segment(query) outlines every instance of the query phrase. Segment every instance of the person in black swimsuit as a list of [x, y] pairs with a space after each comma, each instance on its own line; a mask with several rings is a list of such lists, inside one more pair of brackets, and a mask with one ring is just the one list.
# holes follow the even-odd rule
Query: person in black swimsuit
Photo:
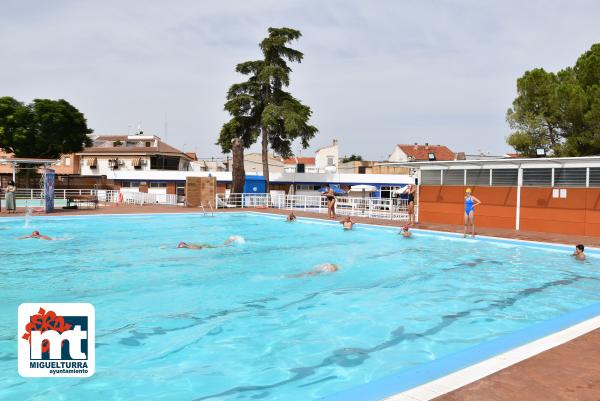
[[407, 225], [408, 226], [414, 225], [415, 223], [415, 211], [414, 207], [415, 203], [414, 204], [415, 198], [416, 186], [412, 184], [409, 184], [404, 192], [408, 194], [408, 213], [409, 221]]
[[335, 219], [336, 215], [335, 214], [335, 204], [336, 200], [335, 198], [335, 194], [333, 190], [330, 186], [327, 186], [327, 191], [323, 194], [326, 196], [328, 204], [328, 215], [330, 219]]

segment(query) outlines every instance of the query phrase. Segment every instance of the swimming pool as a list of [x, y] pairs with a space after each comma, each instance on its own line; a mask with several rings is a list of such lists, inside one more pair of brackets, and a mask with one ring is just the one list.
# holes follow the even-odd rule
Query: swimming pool
[[[420, 231], [405, 240], [390, 229], [359, 225], [353, 232], [343, 232], [339, 224], [302, 219], [292, 225], [275, 216], [231, 213], [208, 216], [191, 214], [69, 217], [34, 217], [26, 229], [22, 218], [0, 220], [3, 262], [0, 267], [0, 399], [129, 400], [314, 400], [398, 372], [407, 371], [429, 362], [600, 301], [600, 265], [596, 254], [583, 263], [572, 260], [569, 248], [528, 246], [507, 241], [470, 240]], [[86, 379], [24, 379], [17, 374], [16, 336], [17, 308], [21, 302], [91, 302], [96, 309], [96, 374]], [[179, 241], [219, 244], [234, 234], [246, 239], [230, 247], [199, 250], [175, 249]], [[336, 263], [342, 268], [336, 273], [311, 277], [287, 278], [322, 263]], [[60, 241], [13, 240], [33, 229], [55, 237]]]
[[[16, 199], [16, 206], [20, 208], [21, 207], [27, 207], [38, 208], [44, 206], [44, 201], [41, 199]], [[66, 205], [66, 199], [54, 199], [54, 208], [60, 208]], [[0, 207], [2, 210], [6, 210], [6, 203], [3, 198], [0, 202]]]

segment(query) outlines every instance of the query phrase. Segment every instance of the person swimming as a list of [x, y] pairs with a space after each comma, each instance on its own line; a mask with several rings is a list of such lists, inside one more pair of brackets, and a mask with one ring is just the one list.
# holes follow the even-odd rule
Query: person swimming
[[310, 271], [305, 272], [286, 276], [289, 278], [295, 278], [309, 276], [314, 276], [322, 274], [331, 273], [337, 272], [340, 268], [335, 264], [327, 263], [314, 266]]
[[409, 230], [408, 224], [407, 226], [402, 227], [400, 234], [404, 237], [402, 238], [410, 238], [412, 234]]
[[217, 246], [209, 244], [197, 243], [199, 244], [189, 243], [182, 241], [177, 246], [178, 249], [182, 248], [189, 249], [204, 249], [213, 248], [217, 248], [220, 246]]
[[348, 216], [339, 223], [343, 225], [343, 229], [346, 230], [352, 230], [353, 226], [355, 223], [351, 220], [350, 216]]
[[286, 221], [288, 222], [292, 222], [296, 221], [296, 217], [292, 211], [287, 217]]
[[575, 248], [575, 252], [571, 255], [577, 259], [575, 260], [584, 261], [586, 258], [586, 254], [585, 256], [584, 250], [585, 248], [583, 244], [577, 244]]
[[33, 231], [31, 235], [18, 238], [19, 240], [24, 239], [33, 239], [48, 240], [52, 240], [54, 239], [46, 235], [40, 234], [40, 232], [36, 230], [34, 231]]
[[179, 249], [183, 248], [188, 249], [207, 249], [218, 248], [222, 247], [229, 246], [233, 243], [244, 243], [245, 241], [243, 237], [239, 236], [231, 236], [221, 245], [216, 245], [201, 243], [189, 243], [182, 241], [178, 243], [177, 248]]

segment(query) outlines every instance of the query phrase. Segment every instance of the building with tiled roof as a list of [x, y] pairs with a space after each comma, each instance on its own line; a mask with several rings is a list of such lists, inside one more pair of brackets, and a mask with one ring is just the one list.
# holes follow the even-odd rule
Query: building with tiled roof
[[190, 162], [194, 159], [193, 155], [187, 154], [176, 148], [162, 141], [158, 136], [150, 135], [91, 135], [93, 145], [76, 154], [79, 158], [81, 175], [103, 175], [110, 177], [112, 172], [118, 170], [122, 171], [151, 170], [188, 170]]
[[393, 162], [422, 161], [431, 161], [435, 160], [440, 161], [448, 161], [455, 160], [456, 154], [446, 146], [442, 145], [431, 145], [427, 143], [423, 145], [416, 143], [411, 145], [407, 144], [400, 144], [396, 145], [388, 160], [388, 161]]

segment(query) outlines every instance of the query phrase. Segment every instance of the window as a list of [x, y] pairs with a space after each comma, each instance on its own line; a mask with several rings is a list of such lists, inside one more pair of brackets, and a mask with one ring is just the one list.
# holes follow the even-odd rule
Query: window
[[517, 186], [518, 182], [518, 169], [492, 169], [492, 186]]
[[296, 190], [311, 191], [315, 191], [320, 189], [322, 187], [318, 185], [301, 184], [297, 184], [296, 186]]
[[443, 171], [443, 185], [464, 185], [464, 171], [466, 170], [447, 170]]
[[151, 147], [151, 142], [150, 141], [146, 141], [145, 143], [145, 147]]
[[586, 168], [555, 168], [554, 173], [554, 186], [573, 187], [585, 187], [586, 183]]
[[108, 162], [109, 168], [115, 170], [119, 168], [119, 160], [117, 159], [109, 159]]
[[441, 170], [421, 170], [421, 183], [425, 185], [441, 185]]
[[490, 169], [476, 169], [474, 170], [466, 170], [467, 172], [466, 184], [473, 186], [490, 186]]
[[551, 186], [552, 176], [552, 168], [541, 168], [535, 169], [531, 168], [529, 169], [523, 169], [523, 186]]
[[327, 166], [329, 167], [334, 166], [334, 157], [332, 156], [327, 156]]
[[403, 187], [399, 186], [381, 186], [380, 190], [381, 198], [385, 198], [387, 199], [392, 197], [393, 190], [394, 191], [395, 191]]
[[150, 182], [149, 187], [152, 188], [165, 188], [167, 187], [167, 183], [165, 182]]
[[168, 170], [179, 170], [179, 157], [173, 157], [157, 155], [158, 156], [151, 156], [150, 161], [151, 165], [151, 169]]
[[600, 167], [592, 167], [594, 168], [590, 168], [589, 177], [589, 186], [592, 187], [600, 187]]
[[122, 181], [121, 184], [121, 188], [135, 188], [139, 187], [140, 182], [138, 181]]
[[366, 166], [359, 166], [358, 169], [358, 174], [366, 174]]
[[70, 166], [71, 164], [71, 159], [70, 157], [66, 157], [64, 158], [65, 164], [65, 166]]
[[435, 161], [436, 159], [436, 157], [434, 153], [428, 153], [428, 160], [431, 161]]

